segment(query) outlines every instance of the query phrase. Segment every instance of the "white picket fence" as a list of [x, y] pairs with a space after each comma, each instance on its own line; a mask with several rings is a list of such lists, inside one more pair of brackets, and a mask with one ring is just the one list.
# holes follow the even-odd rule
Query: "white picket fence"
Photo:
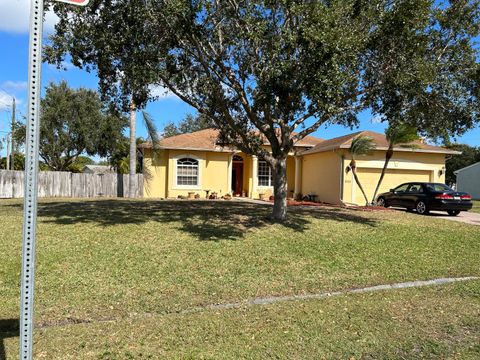
[[[38, 191], [39, 197], [61, 197], [84, 198], [109, 197], [128, 197], [129, 181], [129, 175], [117, 174], [97, 174], [58, 172], [39, 172]], [[24, 172], [20, 171], [0, 170], [0, 198], [22, 198], [24, 194]], [[143, 197], [143, 174], [136, 174], [136, 186], [135, 197], [139, 198]]]

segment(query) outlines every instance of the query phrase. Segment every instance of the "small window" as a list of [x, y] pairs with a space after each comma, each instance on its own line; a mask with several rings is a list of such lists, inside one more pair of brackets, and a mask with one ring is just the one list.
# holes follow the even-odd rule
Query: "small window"
[[182, 158], [177, 160], [177, 185], [186, 186], [198, 186], [199, 165], [198, 160], [190, 158]]
[[269, 187], [273, 186], [273, 179], [272, 172], [271, 168], [265, 160], [259, 160], [258, 163], [258, 185], [261, 186]]
[[243, 162], [243, 158], [242, 157], [238, 155], [234, 155], [233, 157], [233, 161], [236, 162]]

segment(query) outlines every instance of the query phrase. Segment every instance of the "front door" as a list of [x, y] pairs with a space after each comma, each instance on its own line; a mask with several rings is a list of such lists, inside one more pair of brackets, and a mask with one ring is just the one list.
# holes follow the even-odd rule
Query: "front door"
[[243, 163], [235, 163], [234, 161], [233, 165], [232, 174], [232, 192], [234, 196], [240, 196], [242, 195], [243, 187]]

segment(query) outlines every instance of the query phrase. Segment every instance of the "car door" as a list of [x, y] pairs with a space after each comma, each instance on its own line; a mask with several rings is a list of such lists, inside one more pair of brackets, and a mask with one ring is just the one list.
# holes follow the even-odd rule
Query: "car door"
[[406, 194], [406, 192], [410, 184], [403, 184], [392, 190], [393, 191], [391, 197], [389, 200], [389, 202], [391, 206], [395, 206], [404, 207], [405, 200], [404, 198]]
[[404, 200], [404, 204], [403, 206], [407, 208], [415, 208], [416, 204], [419, 199], [423, 197], [424, 193], [423, 187], [422, 184], [418, 183], [412, 183], [408, 187], [403, 200]]

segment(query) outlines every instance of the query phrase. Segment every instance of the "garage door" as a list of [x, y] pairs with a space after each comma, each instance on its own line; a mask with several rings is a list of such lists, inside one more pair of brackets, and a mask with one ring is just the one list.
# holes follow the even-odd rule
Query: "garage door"
[[[394, 188], [399, 185], [406, 182], [430, 182], [431, 171], [425, 170], [413, 170], [391, 169], [388, 168], [383, 180], [378, 193], [389, 191], [389, 189]], [[360, 181], [366, 193], [369, 200], [371, 200], [381, 172], [381, 169], [376, 169], [358, 168], [357, 173]], [[365, 201], [361, 192], [355, 183], [355, 189], [354, 193], [355, 203], [364, 205]]]

